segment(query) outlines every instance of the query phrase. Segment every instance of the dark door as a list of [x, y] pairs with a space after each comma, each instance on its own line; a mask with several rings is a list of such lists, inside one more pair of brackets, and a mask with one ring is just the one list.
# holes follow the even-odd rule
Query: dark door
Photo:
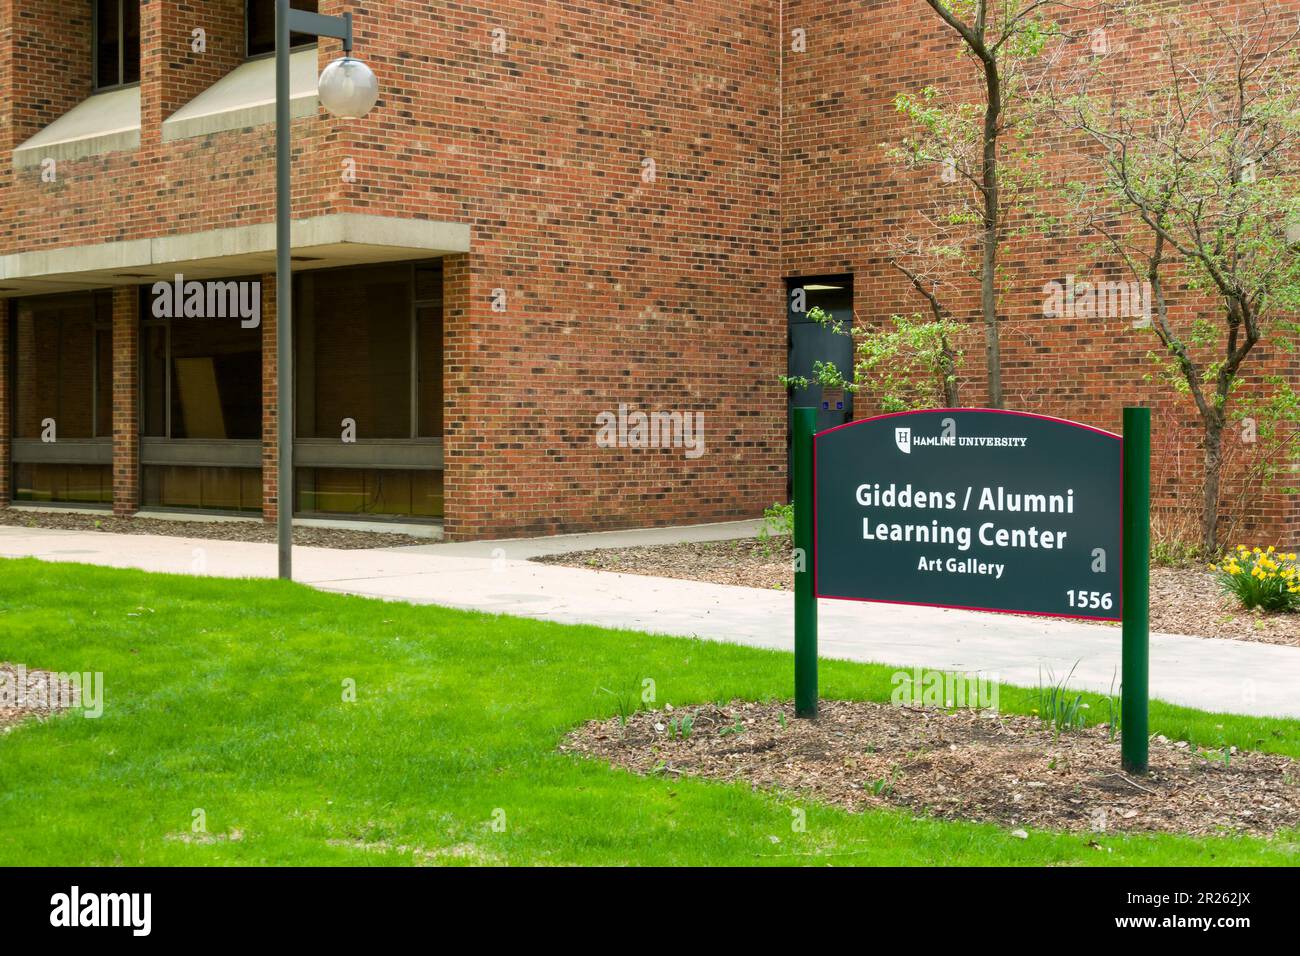
[[813, 377], [814, 362], [832, 362], [846, 379], [852, 380], [853, 364], [853, 342], [849, 335], [838, 334], [807, 317], [816, 306], [828, 313], [850, 332], [853, 324], [853, 288], [851, 275], [787, 278], [788, 358], [788, 374], [813, 380], [807, 388], [791, 389], [788, 405], [787, 423], [791, 420], [788, 409], [811, 406], [818, 409], [817, 424], [818, 431], [852, 420], [852, 393], [829, 394]]

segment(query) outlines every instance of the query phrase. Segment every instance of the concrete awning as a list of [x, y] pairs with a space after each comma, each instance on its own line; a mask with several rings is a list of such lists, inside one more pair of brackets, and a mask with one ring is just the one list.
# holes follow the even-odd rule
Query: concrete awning
[[[179, 273], [196, 280], [275, 272], [275, 225], [271, 223], [135, 240], [47, 249], [0, 256], [0, 298], [138, 284], [171, 279]], [[470, 228], [467, 224], [345, 213], [340, 213], [293, 221], [292, 246], [294, 271], [354, 265], [417, 260], [470, 251]]]
[[18, 168], [38, 167], [45, 159], [72, 160], [122, 150], [137, 149], [140, 144], [141, 118], [141, 90], [136, 86], [93, 95], [68, 111], [29, 139], [15, 148], [12, 157], [13, 165]]
[[[276, 85], [274, 56], [243, 63], [166, 119], [162, 127], [162, 140], [167, 142], [224, 131], [249, 128], [274, 122]], [[293, 119], [316, 115], [318, 111], [317, 49], [313, 46], [290, 54], [290, 111]]]

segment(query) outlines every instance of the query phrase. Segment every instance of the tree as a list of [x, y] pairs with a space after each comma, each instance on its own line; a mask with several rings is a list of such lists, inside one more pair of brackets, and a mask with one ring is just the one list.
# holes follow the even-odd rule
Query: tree
[[[1051, 0], [926, 0], [936, 15], [961, 38], [964, 56], [974, 61], [979, 71], [984, 95], [981, 103], [966, 102], [933, 86], [896, 97], [895, 108], [912, 122], [917, 131], [894, 154], [911, 167], [927, 166], [941, 170], [941, 178], [955, 186], [943, 223], [946, 227], [973, 225], [976, 235], [974, 251], [980, 288], [980, 309], [985, 331], [985, 347], [990, 406], [1003, 407], [998, 296], [998, 253], [1000, 244], [1030, 192], [1041, 183], [1033, 143], [1034, 126], [1041, 111], [1036, 90], [1044, 73], [1042, 59], [1048, 40], [1059, 31], [1044, 17], [1050, 8], [1065, 5]], [[925, 291], [912, 275], [905, 269], [917, 291]]]
[[[956, 284], [954, 270], [960, 274], [965, 257], [963, 247], [969, 240], [970, 229], [949, 221], [947, 210], [939, 208], [928, 211], [919, 208], [914, 215], [922, 226], [917, 234], [897, 236], [885, 258], [887, 262], [907, 279], [914, 290], [927, 303], [934, 326], [928, 330], [919, 314], [906, 320], [906, 327], [900, 325], [900, 317], [894, 316], [895, 331], [884, 335], [910, 337], [921, 350], [933, 349], [932, 361], [940, 381], [942, 407], [960, 408], [960, 385], [957, 373], [961, 352], [955, 343], [963, 330], [948, 299]], [[858, 352], [861, 357], [864, 347], [885, 355], [893, 344], [888, 339], [876, 346], [859, 341]], [[938, 407], [937, 402], [924, 407]]]
[[780, 383], [787, 388], [806, 388], [814, 381], [824, 387], [873, 396], [886, 412], [941, 407], [955, 393], [957, 375], [963, 359], [963, 353], [952, 344], [961, 327], [960, 323], [941, 317], [929, 320], [919, 315], [891, 317], [893, 329], [888, 331], [850, 330], [823, 309], [816, 307], [808, 311], [808, 318], [838, 335], [850, 335], [854, 342], [854, 367], [852, 380], [845, 377], [833, 362], [814, 361], [813, 379], [802, 376], [780, 376]]
[[[1265, 11], [1248, 18], [1188, 25], [1186, 13], [1153, 19], [1142, 26], [1161, 31], [1161, 76], [1154, 88], [1136, 92], [1110, 80], [1105, 65], [1087, 73], [1057, 107], [1067, 125], [1090, 140], [1096, 180], [1068, 184], [1074, 205], [1084, 211], [1084, 228], [1108, 247], [1136, 278], [1149, 283], [1159, 371], [1194, 402], [1202, 425], [1204, 465], [1200, 523], [1201, 546], [1210, 555], [1218, 550], [1225, 430], [1231, 419], [1230, 400], [1241, 385], [1247, 361], [1268, 336], [1279, 349], [1293, 349], [1300, 330], [1294, 311], [1300, 303], [1300, 261], [1286, 234], [1300, 222], [1300, 200], [1293, 177], [1300, 127], [1297, 45], [1300, 27]], [[1170, 300], [1184, 292], [1189, 296], [1176, 310]], [[1283, 388], [1273, 396], [1284, 400], [1295, 393]]]

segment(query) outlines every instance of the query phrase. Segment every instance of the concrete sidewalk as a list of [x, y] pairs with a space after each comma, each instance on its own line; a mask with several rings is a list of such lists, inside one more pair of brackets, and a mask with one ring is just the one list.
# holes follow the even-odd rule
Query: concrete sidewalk
[[[437, 545], [365, 551], [295, 548], [295, 579], [324, 590], [551, 620], [691, 636], [788, 651], [792, 649], [792, 597], [789, 593], [537, 564], [519, 558], [550, 544], [487, 541], [474, 545]], [[1072, 686], [1106, 692], [1117, 678], [1120, 659], [1119, 628], [1059, 620], [826, 600], [820, 603], [822, 656], [897, 665], [984, 672], [1006, 682], [1034, 686], [1049, 668], [1060, 678], [1076, 665]], [[1300, 717], [1300, 648], [1172, 635], [1151, 636], [1151, 696], [1208, 711]], [[276, 572], [276, 546], [208, 540], [0, 527], [0, 555], [226, 577], [273, 577]]]

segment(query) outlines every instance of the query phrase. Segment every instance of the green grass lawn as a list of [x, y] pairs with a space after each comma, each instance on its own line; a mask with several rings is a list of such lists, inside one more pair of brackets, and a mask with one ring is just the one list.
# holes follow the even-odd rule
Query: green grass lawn
[[[0, 734], [0, 865], [446, 864], [1295, 864], [1297, 833], [1272, 840], [1032, 833], [1023, 841], [994, 826], [917, 819], [899, 811], [851, 814], [734, 785], [639, 777], [555, 752], [557, 741], [576, 723], [616, 713], [616, 700], [600, 688], [628, 691], [653, 678], [659, 704], [791, 695], [791, 655], [726, 645], [329, 595], [278, 581], [226, 581], [0, 559], [0, 659], [56, 671], [103, 671], [107, 709], [98, 721], [73, 713]], [[1153, 703], [1152, 730], [1209, 747], [1228, 743], [1300, 757], [1300, 722], [1220, 716]], [[888, 700], [892, 667], [826, 661], [821, 671], [824, 697]], [[1002, 710], [1028, 712], [1031, 692], [1003, 687]], [[793, 806], [807, 810], [807, 832], [791, 832]], [[190, 834], [195, 809], [206, 813], [207, 838]], [[342, 701], [346, 679], [356, 681], [357, 702]]]

